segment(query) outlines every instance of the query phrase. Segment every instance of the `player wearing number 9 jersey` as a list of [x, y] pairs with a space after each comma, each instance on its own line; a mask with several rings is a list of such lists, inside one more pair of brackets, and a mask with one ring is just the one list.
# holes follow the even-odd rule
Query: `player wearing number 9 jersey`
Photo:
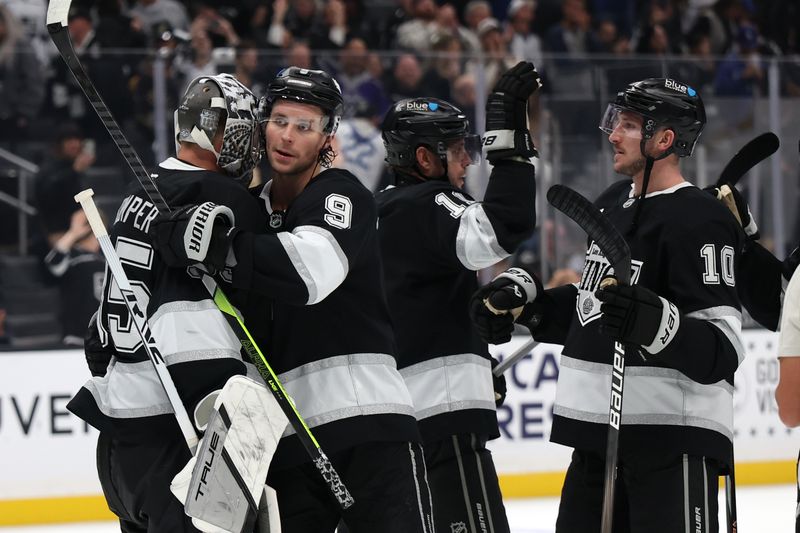
[[[386, 304], [378, 244], [376, 204], [370, 192], [348, 171], [329, 167], [332, 159], [331, 141], [341, 116], [343, 102], [338, 83], [325, 72], [288, 67], [269, 84], [262, 108], [264, 140], [272, 175], [259, 194], [268, 222], [262, 233], [218, 224], [209, 241], [226, 244], [221, 254], [199, 258], [214, 269], [231, 268], [233, 288], [265, 295], [273, 301], [265, 316], [244, 316], [247, 324], [266, 324], [266, 333], [255, 339], [352, 495], [356, 504], [342, 513], [291, 428], [284, 434], [272, 463], [268, 482], [277, 492], [283, 531], [332, 533], [342, 518], [352, 532], [419, 533], [431, 531], [430, 504], [418, 432], [410, 396], [396, 365], [394, 339]], [[169, 236], [184, 234], [185, 221], [164, 221], [157, 230], [180, 263], [193, 255], [190, 244]]]

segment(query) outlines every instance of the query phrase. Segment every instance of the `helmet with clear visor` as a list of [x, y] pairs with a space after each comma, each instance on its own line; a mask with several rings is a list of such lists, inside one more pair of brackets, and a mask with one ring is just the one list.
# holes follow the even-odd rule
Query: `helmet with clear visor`
[[481, 155], [481, 147], [480, 136], [469, 133], [469, 121], [461, 110], [448, 102], [434, 98], [412, 98], [396, 102], [384, 118], [381, 128], [384, 145], [386, 149], [386, 162], [394, 167], [410, 170], [416, 168], [416, 149], [420, 146], [425, 146], [440, 158], [445, 169], [445, 180], [448, 160], [462, 162], [469, 160], [469, 164], [478, 162]]
[[[675, 132], [675, 140], [670, 151], [682, 158], [690, 155], [705, 125], [706, 117], [703, 102], [695, 90], [684, 84], [668, 78], [651, 78], [630, 84], [622, 91], [617, 94], [613, 102], [609, 103], [599, 125], [600, 129], [609, 135], [615, 131], [630, 138], [648, 140], [661, 128], [668, 128]], [[631, 113], [641, 116], [641, 125], [632, 117]]]

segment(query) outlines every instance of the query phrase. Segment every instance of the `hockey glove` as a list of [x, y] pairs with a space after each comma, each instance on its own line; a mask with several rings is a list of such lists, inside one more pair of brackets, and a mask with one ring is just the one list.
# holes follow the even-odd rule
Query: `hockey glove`
[[486, 132], [483, 138], [483, 149], [485, 157], [492, 163], [499, 159], [517, 156], [526, 159], [538, 154], [534, 146], [528, 126], [528, 98], [541, 87], [540, 76], [531, 62], [522, 61], [502, 75], [487, 99], [486, 108]]
[[599, 327], [600, 332], [620, 342], [640, 346], [647, 352], [654, 355], [665, 349], [678, 333], [680, 322], [680, 313], [675, 305], [646, 288], [638, 285], [627, 286], [613, 285], [599, 290], [595, 294], [602, 303]]
[[528, 273], [522, 269], [516, 267], [504, 271], [488, 284], [480, 289], [473, 295], [470, 305], [470, 312], [473, 323], [480, 336], [486, 341], [493, 344], [499, 344], [510, 341], [514, 327], [514, 322], [523, 312], [526, 303], [532, 302], [543, 290], [541, 282], [537, 277]]
[[[505, 376], [502, 374], [497, 376], [492, 372], [493, 386], [495, 395], [495, 401], [496, 407], [502, 406], [506, 397], [507, 391], [507, 386]], [[492, 370], [499, 364], [498, 360], [493, 357], [491, 359], [491, 366]]]
[[234, 238], [240, 232], [234, 225], [234, 215], [228, 207], [215, 204], [209, 201], [199, 205], [185, 206], [174, 211], [166, 216], [160, 215], [155, 219], [151, 228], [154, 246], [169, 267], [186, 267], [200, 262], [213, 274], [225, 268]]
[[748, 239], [757, 240], [761, 237], [756, 223], [752, 216], [751, 212], [747, 203], [736, 187], [726, 183], [719, 187], [713, 186], [706, 187], [704, 190], [710, 193], [723, 203], [733, 214], [742, 227]]
[[97, 311], [90, 320], [87, 330], [84, 337], [84, 346], [85, 358], [92, 377], [101, 377], [105, 375], [109, 364], [114, 352], [103, 345], [100, 339], [97, 322]]

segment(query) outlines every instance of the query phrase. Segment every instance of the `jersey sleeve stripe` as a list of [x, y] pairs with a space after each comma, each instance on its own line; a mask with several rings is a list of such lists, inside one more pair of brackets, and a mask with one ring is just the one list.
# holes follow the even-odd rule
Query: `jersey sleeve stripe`
[[173, 413], [172, 408], [151, 362], [147, 361], [135, 363], [121, 363], [116, 358], [112, 358], [107, 375], [101, 378], [94, 378], [88, 381], [84, 386], [92, 395], [100, 411], [107, 416], [114, 418], [138, 418]]
[[344, 280], [348, 274], [349, 268], [347, 257], [332, 234], [325, 229], [314, 226], [299, 226], [290, 233], [284, 232], [278, 233], [278, 237], [295, 269], [307, 288], [308, 296], [307, 305], [315, 304], [321, 301], [336, 289]]
[[502, 248], [499, 243], [493, 227], [481, 204], [476, 203], [467, 207], [461, 217], [456, 240], [456, 253], [459, 260], [465, 267], [471, 270], [477, 270], [488, 267], [512, 255]]
[[742, 321], [740, 311], [733, 307], [727, 306], [719, 306], [690, 312], [684, 316], [706, 321], [721, 330], [732, 345], [737, 355], [738, 364], [742, 363], [745, 353], [741, 337]]

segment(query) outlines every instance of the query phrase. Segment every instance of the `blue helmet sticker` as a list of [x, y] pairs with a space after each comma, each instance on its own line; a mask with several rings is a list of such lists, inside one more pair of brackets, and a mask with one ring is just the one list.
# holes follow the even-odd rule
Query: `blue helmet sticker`
[[438, 109], [439, 105], [439, 104], [434, 102], [430, 102], [428, 105], [430, 111], [435, 111]]
[[696, 96], [697, 93], [696, 92], [693, 88], [689, 87], [687, 87], [687, 94], [692, 97]]

